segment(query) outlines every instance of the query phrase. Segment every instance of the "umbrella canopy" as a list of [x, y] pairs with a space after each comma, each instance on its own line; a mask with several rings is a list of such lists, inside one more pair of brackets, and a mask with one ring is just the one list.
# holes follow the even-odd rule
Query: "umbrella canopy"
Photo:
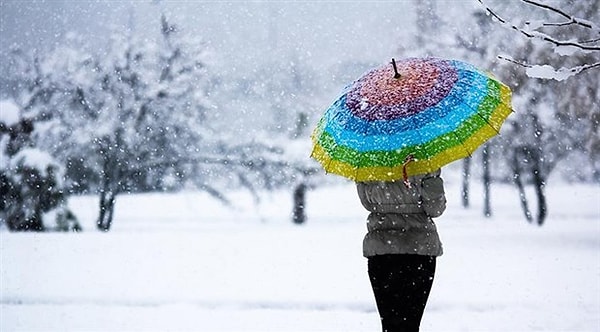
[[355, 181], [393, 181], [411, 176], [434, 171], [451, 162], [468, 156], [488, 139], [498, 134], [505, 119], [512, 111], [510, 89], [490, 75], [465, 62], [435, 58], [409, 58], [384, 65], [367, 72], [347, 87], [340, 96], [324, 113], [312, 135], [313, 149], [311, 156], [322, 164], [326, 172], [338, 174]]

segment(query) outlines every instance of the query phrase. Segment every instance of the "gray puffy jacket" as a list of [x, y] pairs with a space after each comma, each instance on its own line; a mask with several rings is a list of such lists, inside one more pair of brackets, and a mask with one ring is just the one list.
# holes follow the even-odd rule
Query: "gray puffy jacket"
[[441, 216], [446, 207], [446, 200], [444, 190], [443, 181], [440, 176], [441, 170], [431, 173], [410, 177], [411, 187], [407, 187], [402, 181], [390, 182], [357, 182], [358, 195], [362, 204], [370, 213], [368, 217], [367, 227], [368, 231], [363, 242], [363, 256], [368, 257], [386, 254], [414, 254], [434, 256], [440, 256], [443, 252], [437, 230], [432, 218]]

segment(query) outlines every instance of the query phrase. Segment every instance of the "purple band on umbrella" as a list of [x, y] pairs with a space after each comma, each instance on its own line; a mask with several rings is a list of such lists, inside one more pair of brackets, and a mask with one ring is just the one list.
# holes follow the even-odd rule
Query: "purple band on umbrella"
[[[378, 120], [390, 120], [400, 117], [407, 117], [420, 112], [438, 103], [447, 96], [458, 79], [458, 72], [448, 60], [433, 59], [407, 59], [398, 64], [401, 79], [393, 79], [393, 72], [391, 66], [380, 67], [366, 74], [351, 87], [347, 94], [347, 106], [355, 116], [369, 121]], [[422, 84], [413, 84], [415, 80]]]

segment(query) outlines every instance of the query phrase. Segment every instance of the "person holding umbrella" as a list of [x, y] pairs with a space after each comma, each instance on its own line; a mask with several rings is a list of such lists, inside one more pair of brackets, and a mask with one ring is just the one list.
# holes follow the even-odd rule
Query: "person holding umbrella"
[[363, 241], [363, 254], [368, 260], [368, 272], [381, 320], [383, 331], [418, 331], [433, 281], [436, 267], [436, 257], [442, 255], [442, 245], [432, 218], [441, 216], [447, 206], [440, 170], [434, 172], [407, 178], [407, 185], [401, 181], [387, 182], [357, 182], [358, 195], [363, 205], [370, 213], [367, 219], [368, 232]]
[[360, 202], [370, 212], [367, 218], [367, 233], [363, 242], [363, 255], [367, 258], [368, 272], [384, 332], [418, 331], [434, 279], [437, 258], [443, 254], [442, 245], [433, 218], [440, 217], [447, 207], [441, 168], [451, 162], [471, 155], [481, 144], [498, 134], [506, 118], [512, 113], [510, 89], [490, 75], [462, 61], [430, 58], [411, 58], [374, 68], [346, 87], [342, 94], [325, 112], [312, 134], [313, 150], [311, 156], [322, 164], [326, 172], [334, 173], [355, 181]]

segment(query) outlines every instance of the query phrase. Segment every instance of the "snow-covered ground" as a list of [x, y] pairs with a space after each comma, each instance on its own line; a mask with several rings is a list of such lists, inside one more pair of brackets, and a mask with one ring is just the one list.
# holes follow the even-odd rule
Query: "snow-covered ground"
[[[97, 205], [96, 197], [80, 197], [70, 202], [86, 229], [80, 234], [49, 233], [43, 234], [0, 232], [0, 331], [378, 331], [379, 323], [366, 272], [366, 260], [360, 256], [366, 212], [362, 210], [351, 184], [313, 190], [308, 195], [308, 224], [297, 227], [290, 222], [291, 194], [284, 192], [266, 194], [257, 207], [245, 193], [237, 195], [235, 209], [225, 208], [203, 194], [185, 193], [174, 195], [139, 195], [119, 197], [113, 231], [99, 234], [93, 228]], [[497, 185], [492, 191], [494, 215], [488, 219], [482, 217], [479, 185], [472, 186], [472, 207], [466, 210], [460, 206], [458, 184], [448, 183], [449, 206], [446, 214], [437, 221], [446, 252], [438, 261], [438, 271], [422, 326], [423, 331], [600, 331], [600, 188], [596, 186], [556, 184], [547, 187], [549, 214], [546, 225], [541, 228], [524, 222], [515, 188]]]

